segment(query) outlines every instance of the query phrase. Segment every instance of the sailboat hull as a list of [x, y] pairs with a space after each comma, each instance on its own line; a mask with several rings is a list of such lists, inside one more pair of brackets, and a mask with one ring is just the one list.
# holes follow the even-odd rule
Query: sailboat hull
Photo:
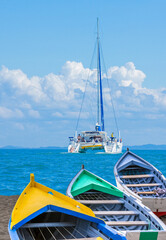
[[118, 154], [122, 153], [122, 145], [123, 147], [122, 143], [119, 144], [113, 143], [109, 145], [105, 144], [107, 143], [97, 144], [86, 143], [80, 144], [80, 143], [78, 144], [73, 144], [69, 145], [68, 150], [69, 153], [84, 153], [88, 150], [104, 150], [105, 153], [112, 154]]
[[105, 153], [114, 154], [122, 153], [122, 148], [123, 144], [122, 141], [117, 141], [115, 138], [113, 139], [110, 138], [105, 131], [85, 131], [87, 132], [82, 132], [81, 137], [81, 139], [77, 140], [75, 139], [77, 138], [72, 138], [69, 145], [68, 150], [69, 153], [84, 153], [88, 150], [104, 150]]

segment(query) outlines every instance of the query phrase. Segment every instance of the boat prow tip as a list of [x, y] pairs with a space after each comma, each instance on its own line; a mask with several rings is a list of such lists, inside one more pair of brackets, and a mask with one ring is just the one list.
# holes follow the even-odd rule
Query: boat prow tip
[[35, 178], [33, 173], [31, 173], [30, 176], [30, 180], [31, 186], [33, 186], [35, 181]]

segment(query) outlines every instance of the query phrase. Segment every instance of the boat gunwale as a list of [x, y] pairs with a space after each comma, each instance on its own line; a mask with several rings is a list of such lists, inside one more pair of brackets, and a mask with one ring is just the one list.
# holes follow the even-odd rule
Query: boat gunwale
[[54, 212], [58, 212], [66, 214], [72, 216], [82, 219], [92, 222], [97, 223], [104, 223], [104, 221], [99, 218], [90, 216], [85, 214], [84, 214], [74, 211], [65, 208], [57, 207], [59, 206], [50, 205], [46, 205], [46, 206], [33, 213], [19, 222], [13, 226], [11, 230], [13, 229], [17, 229], [16, 230], [26, 223], [38, 216], [42, 214], [43, 213], [50, 211], [50, 210]]
[[[104, 221], [100, 219], [95, 217], [95, 219], [97, 219], [101, 221], [97, 223], [97, 222], [90, 221], [86, 219], [84, 219], [90, 222], [90, 223], [92, 222], [97, 224], [97, 229], [98, 227], [99, 233], [100, 231], [102, 235], [106, 235], [107, 239], [111, 239], [122, 240], [127, 240], [124, 234], [122, 233], [120, 233], [116, 230], [110, 226], [107, 225]], [[15, 228], [13, 229], [10, 228], [11, 220], [11, 218], [10, 218], [8, 226], [8, 231], [10, 236], [12, 240], [20, 240], [20, 238], [19, 238], [17, 230], [22, 227], [23, 226], [25, 225], [20, 226], [18, 229]], [[94, 239], [99, 240], [105, 240], [99, 236], [95, 236], [97, 237], [94, 237]], [[83, 240], [84, 238], [80, 238]], [[88, 240], [88, 238], [86, 238], [85, 239]], [[90, 239], [92, 238], [89, 238], [89, 240]], [[77, 239], [79, 240], [79, 238]]]

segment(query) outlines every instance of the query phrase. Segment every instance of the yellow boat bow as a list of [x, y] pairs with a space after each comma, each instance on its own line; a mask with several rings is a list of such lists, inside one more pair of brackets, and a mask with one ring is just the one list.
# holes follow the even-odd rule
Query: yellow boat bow
[[88, 215], [91, 217], [95, 217], [95, 215], [92, 210], [80, 203], [62, 194], [43, 185], [36, 182], [35, 182], [34, 178], [34, 174], [30, 174], [30, 182], [20, 196], [13, 210], [11, 217], [11, 223], [10, 228], [12, 229], [16, 229], [24, 224], [33, 218], [50, 209], [61, 212], [66, 212], [70, 213], [71, 211], [83, 216], [84, 215]]

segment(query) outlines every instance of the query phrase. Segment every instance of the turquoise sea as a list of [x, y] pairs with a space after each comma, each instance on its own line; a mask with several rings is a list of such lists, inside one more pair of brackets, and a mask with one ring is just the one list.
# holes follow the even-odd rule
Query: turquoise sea
[[[34, 173], [36, 181], [63, 193], [65, 193], [68, 185], [77, 172], [81, 169], [81, 165], [84, 164], [86, 169], [100, 176], [115, 185], [115, 181], [113, 171], [114, 166], [118, 159], [122, 156], [121, 154], [117, 155], [99, 154], [92, 153], [80, 154], [68, 154], [66, 149], [54, 150], [56, 149], [0, 149], [0, 195], [13, 195], [20, 194], [29, 182], [30, 177], [30, 173]], [[133, 150], [133, 152], [137, 154], [154, 165], [156, 167], [166, 176], [166, 150]]]

